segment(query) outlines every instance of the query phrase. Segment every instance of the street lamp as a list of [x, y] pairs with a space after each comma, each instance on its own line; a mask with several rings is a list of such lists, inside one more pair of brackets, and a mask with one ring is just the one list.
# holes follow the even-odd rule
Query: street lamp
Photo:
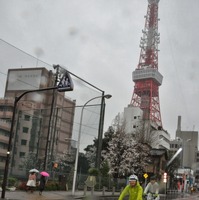
[[86, 102], [83, 106], [81, 111], [80, 122], [78, 136], [77, 144], [77, 148], [75, 162], [74, 172], [73, 181], [72, 191], [72, 195], [75, 195], [75, 190], [76, 180], [77, 174], [78, 160], [79, 152], [80, 144], [81, 132], [82, 126], [83, 112], [86, 105], [91, 101], [98, 98], [106, 98], [108, 99], [112, 97], [112, 95], [109, 94], [105, 95], [99, 96], [92, 98]]

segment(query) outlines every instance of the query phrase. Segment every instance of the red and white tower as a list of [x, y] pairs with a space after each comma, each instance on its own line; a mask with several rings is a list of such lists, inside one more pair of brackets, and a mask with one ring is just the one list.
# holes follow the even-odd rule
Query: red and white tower
[[143, 120], [149, 120], [157, 128], [162, 127], [159, 98], [159, 87], [162, 83], [163, 77], [158, 70], [158, 46], [159, 42], [158, 23], [159, 19], [158, 18], [158, 6], [159, 0], [148, 0], [148, 5], [146, 18], [144, 30], [142, 31], [143, 35], [141, 39], [140, 44], [141, 51], [138, 65], [135, 71], [133, 71], [133, 80], [135, 83], [134, 90], [131, 102], [131, 106], [140, 107], [143, 111]]

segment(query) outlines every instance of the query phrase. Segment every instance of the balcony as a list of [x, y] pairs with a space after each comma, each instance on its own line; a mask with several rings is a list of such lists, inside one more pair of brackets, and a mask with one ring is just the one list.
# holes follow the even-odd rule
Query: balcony
[[6, 157], [7, 155], [7, 149], [0, 149], [0, 156], [2, 156]]
[[5, 130], [10, 131], [11, 124], [5, 121], [0, 119], [0, 129], [1, 129]]
[[13, 114], [13, 112], [11, 111], [0, 111], [0, 118], [3, 119], [11, 119]]
[[12, 106], [13, 108], [14, 103], [14, 99], [12, 98], [0, 98], [0, 106]]
[[143, 69], [137, 69], [134, 71], [133, 72], [133, 80], [134, 82], [139, 81], [145, 79], [151, 79], [155, 80], [158, 83], [159, 87], [162, 83], [162, 81], [163, 77], [157, 69], [149, 68], [145, 68]]
[[[0, 135], [0, 142], [3, 143], [8, 144], [9, 138], [8, 136]], [[1, 154], [1, 150], [2, 150], [0, 147], [0, 152]]]

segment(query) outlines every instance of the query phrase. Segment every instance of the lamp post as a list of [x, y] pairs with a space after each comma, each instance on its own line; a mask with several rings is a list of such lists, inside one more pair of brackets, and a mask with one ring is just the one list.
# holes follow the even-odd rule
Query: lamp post
[[[100, 165], [101, 151], [102, 145], [102, 141], [103, 129], [104, 119], [105, 103], [104, 97], [102, 97], [101, 100], [100, 116], [99, 123], [98, 136], [96, 154], [96, 159], [95, 166], [99, 171]], [[104, 96], [104, 92], [102, 92], [102, 96]]]
[[77, 148], [75, 162], [74, 173], [73, 180], [72, 191], [72, 195], [75, 195], [75, 191], [76, 181], [77, 174], [78, 160], [79, 152], [80, 144], [81, 132], [82, 126], [83, 112], [86, 105], [91, 101], [98, 98], [106, 98], [108, 99], [112, 97], [110, 94], [105, 95], [99, 96], [92, 98], [86, 102], [83, 106], [81, 111], [80, 122], [78, 136], [77, 144]]

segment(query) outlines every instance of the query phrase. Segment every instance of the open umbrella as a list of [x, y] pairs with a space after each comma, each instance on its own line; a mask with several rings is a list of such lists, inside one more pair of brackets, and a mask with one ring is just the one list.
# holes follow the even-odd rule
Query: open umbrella
[[47, 172], [43, 171], [41, 172], [40, 173], [40, 174], [46, 177], [49, 177], [50, 176]]
[[34, 169], [29, 170], [30, 174], [32, 172], [39, 173], [39, 170], [38, 170], [34, 168]]

